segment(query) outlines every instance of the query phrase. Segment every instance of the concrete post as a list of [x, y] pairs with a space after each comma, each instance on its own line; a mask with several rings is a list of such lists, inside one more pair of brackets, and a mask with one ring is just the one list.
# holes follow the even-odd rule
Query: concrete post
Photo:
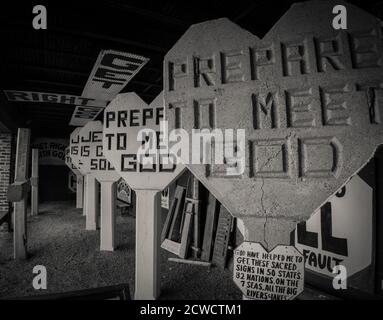
[[34, 216], [34, 215], [38, 215], [39, 207], [39, 194], [38, 190], [39, 168], [39, 150], [37, 149], [32, 149], [32, 165], [31, 186], [31, 215]]
[[115, 247], [115, 223], [116, 201], [117, 191], [116, 182], [110, 181], [101, 181], [101, 212], [100, 235], [100, 250], [113, 251]]
[[136, 190], [136, 250], [135, 285], [135, 300], [153, 300], [158, 298], [160, 294], [159, 254], [161, 225], [160, 224], [161, 200], [160, 196], [161, 192], [157, 190]]
[[83, 208], [83, 201], [84, 195], [83, 197], [84, 191], [84, 177], [81, 175], [76, 175], [76, 184], [77, 182], [76, 191], [76, 208]]
[[[27, 214], [27, 192], [20, 201], [14, 203], [14, 212], [13, 216], [14, 232], [14, 259], [26, 259], [27, 255], [27, 222], [26, 218]], [[30, 140], [30, 130], [25, 128], [18, 128], [15, 170], [15, 182], [22, 182], [27, 180], [28, 171]]]
[[85, 201], [86, 213], [86, 230], [96, 230], [97, 228], [99, 210], [98, 189], [97, 191], [98, 186], [97, 182], [93, 175], [86, 175], [86, 191], [85, 189], [86, 197]]

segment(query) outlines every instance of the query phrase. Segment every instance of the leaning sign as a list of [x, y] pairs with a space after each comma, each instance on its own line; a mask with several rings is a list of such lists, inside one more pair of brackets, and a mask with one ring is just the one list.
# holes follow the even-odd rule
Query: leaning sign
[[242, 292], [246, 298], [258, 300], [291, 300], [300, 294], [304, 288], [304, 260], [302, 255], [297, 249], [292, 246], [277, 246], [271, 252], [267, 252], [260, 243], [244, 242], [234, 250], [234, 263], [233, 274], [234, 282]]
[[[149, 59], [142, 56], [124, 52], [108, 49], [110, 50], [101, 50], [84, 88], [82, 93], [82, 97], [90, 97], [99, 100], [109, 101], [115, 97], [126, 85], [140, 70], [148, 61]], [[83, 126], [89, 121], [94, 119], [103, 109], [99, 107], [85, 106], [80, 105], [75, 108], [69, 125], [79, 126]]]
[[[115, 247], [115, 218], [116, 206], [117, 188], [116, 183], [120, 178], [114, 168], [104, 156], [103, 149], [103, 124], [99, 121], [90, 121], [80, 130], [79, 135], [81, 143], [80, 154], [80, 161], [82, 164], [82, 170], [86, 173], [88, 177], [94, 178], [101, 183], [101, 201], [100, 246], [100, 250], [113, 251]], [[98, 218], [94, 211], [86, 213], [92, 215], [91, 222], [97, 224]], [[90, 197], [93, 197], [98, 207], [98, 197], [93, 191]]]
[[92, 98], [88, 98], [80, 96], [65, 94], [54, 93], [38, 92], [25, 91], [13, 90], [4, 90], [5, 95], [9, 101], [20, 102], [50, 103], [68, 104], [73, 105], [75, 104], [84, 107], [105, 107], [108, 101], [101, 100], [97, 100]]
[[[373, 155], [376, 149], [383, 141], [383, 62], [382, 37], [380, 21], [372, 15], [342, 1], [314, 1], [294, 4], [262, 40], [227, 19], [214, 20], [191, 26], [167, 54], [164, 61], [164, 86], [165, 107], [170, 129], [181, 128], [190, 133], [196, 129], [245, 129], [245, 138], [235, 140], [232, 146], [234, 157], [228, 156], [222, 164], [201, 164], [185, 163], [192, 172], [234, 216], [243, 218], [247, 235], [245, 239], [264, 243], [269, 249], [279, 243], [289, 243], [289, 231], [294, 229], [296, 222], [307, 219], [356, 173]], [[348, 13], [348, 29], [342, 32], [333, 29], [331, 21], [333, 6], [344, 3]], [[229, 167], [233, 168], [229, 177], [226, 173]], [[218, 143], [212, 142], [211, 147], [216, 148]]]

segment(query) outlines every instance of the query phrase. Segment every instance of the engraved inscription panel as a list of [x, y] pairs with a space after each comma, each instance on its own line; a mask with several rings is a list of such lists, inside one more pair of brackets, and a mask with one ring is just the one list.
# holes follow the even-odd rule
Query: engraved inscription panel
[[[192, 172], [234, 216], [245, 218], [251, 216], [261, 218], [280, 218], [292, 221], [305, 220], [318, 208], [370, 159], [378, 146], [383, 143], [383, 65], [382, 30], [378, 19], [348, 3], [328, 0], [298, 3], [292, 6], [262, 40], [225, 18], [192, 25], [167, 54], [164, 60], [164, 86], [165, 112], [170, 128], [184, 128], [189, 134], [194, 129], [245, 129], [245, 150], [244, 163], [236, 163], [227, 158], [222, 164], [185, 164]], [[338, 31], [333, 29], [329, 21], [333, 6], [341, 3], [346, 6], [348, 14], [348, 30]], [[228, 167], [241, 169], [237, 175], [226, 176], [225, 172]]]
[[89, 121], [79, 132], [79, 137], [81, 144], [79, 154], [80, 152], [80, 160], [82, 164], [82, 170], [87, 174], [92, 174], [99, 182], [106, 181], [116, 181], [121, 178], [110, 163], [105, 157], [103, 151], [103, 125], [101, 121]]

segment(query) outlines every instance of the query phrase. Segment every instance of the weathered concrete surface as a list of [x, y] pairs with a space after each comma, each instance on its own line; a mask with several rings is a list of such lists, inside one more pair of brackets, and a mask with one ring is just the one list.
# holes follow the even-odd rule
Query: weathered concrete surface
[[265, 250], [261, 244], [252, 242], [242, 242], [234, 251], [233, 279], [238, 288], [241, 290], [246, 299], [263, 300], [291, 300], [297, 297], [304, 289], [304, 257], [294, 246], [278, 246], [269, 252]]
[[[72, 202], [58, 202], [50, 203], [44, 202], [41, 206], [42, 215], [32, 217], [28, 216], [29, 236], [29, 250], [32, 254], [29, 258], [21, 263], [13, 259], [13, 252], [12, 233], [0, 232], [0, 299], [5, 299], [51, 293], [56, 293], [128, 283], [130, 287], [130, 292], [133, 297], [134, 290], [135, 258], [135, 217], [117, 215], [117, 222], [116, 226], [120, 247], [112, 254], [99, 251], [99, 231], [84, 231], [84, 220], [79, 214], [79, 210], [74, 208]], [[241, 299], [241, 294], [232, 280], [232, 272], [227, 269], [197, 267], [193, 265], [171, 262], [167, 259], [173, 255], [165, 250], [160, 250], [159, 262], [161, 270], [161, 282], [163, 289], [162, 299], [214, 299], [218, 300]], [[35, 290], [31, 284], [33, 277], [32, 270], [35, 265], [45, 265], [49, 273], [47, 290]], [[162, 225], [166, 218], [166, 214], [162, 214]]]
[[[193, 128], [246, 129], [246, 157], [244, 173], [235, 177], [228, 177], [222, 174], [222, 166], [186, 165], [193, 173], [223, 204], [233, 215], [244, 219], [247, 240], [262, 242], [266, 248], [271, 248], [280, 243], [289, 243], [289, 234], [296, 222], [306, 219], [317, 209], [370, 159], [378, 145], [383, 142], [383, 98], [382, 38], [379, 20], [363, 11], [342, 1], [314, 1], [295, 4], [261, 40], [226, 19], [219, 19], [191, 26], [164, 58], [164, 92], [166, 116], [170, 120], [169, 127], [182, 127], [190, 133]], [[332, 8], [340, 3], [347, 8], [348, 22], [348, 31], [337, 31], [332, 28]]]
[[[103, 143], [105, 155], [125, 181], [136, 191], [136, 242], [135, 299], [153, 300], [158, 298], [160, 294], [160, 280], [158, 259], [160, 247], [160, 236], [161, 228], [159, 216], [161, 211], [160, 192], [178, 176], [184, 169], [184, 165], [166, 165], [159, 161], [159, 145], [155, 139], [160, 131], [160, 122], [163, 118], [164, 109], [162, 92], [149, 106], [135, 93], [125, 93], [117, 96], [108, 106], [104, 112]], [[140, 150], [144, 146], [154, 146], [150, 149], [145, 148], [153, 161], [149, 164], [140, 159]], [[151, 132], [140, 133], [142, 129], [151, 129]]]
[[68, 146], [65, 150], [65, 162], [66, 164], [75, 175], [76, 177], [76, 208], [83, 208], [84, 196], [84, 178], [80, 171], [77, 168], [73, 163], [70, 154], [70, 147]]
[[86, 175], [86, 172], [83, 170], [80, 159], [81, 141], [80, 142], [79, 134], [82, 127], [78, 127], [73, 130], [73, 131], [70, 136], [70, 142], [69, 146], [70, 150], [69, 154], [71, 159], [72, 164], [77, 168], [82, 175]]
[[102, 140], [103, 136], [103, 125], [101, 121], [90, 121], [79, 131], [79, 135], [81, 143], [81, 150], [79, 160], [82, 165], [82, 171], [86, 174], [92, 174], [99, 182], [106, 181], [116, 181], [120, 179], [120, 177], [117, 173], [114, 168], [104, 156], [103, 151], [103, 144]]
[[[103, 141], [103, 148], [105, 156], [115, 168], [121, 177], [127, 182], [129, 186], [135, 190], [142, 189], [162, 190], [174, 180], [184, 169], [184, 165], [175, 166], [174, 170], [169, 166], [165, 166], [161, 170], [157, 161], [154, 168], [150, 165], [141, 167], [138, 161], [135, 160], [137, 153], [142, 144], [141, 139], [137, 140], [138, 132], [143, 129], [151, 129], [157, 132], [161, 131], [159, 121], [163, 120], [163, 97], [162, 93], [154, 99], [152, 103], [148, 105], [138, 96], [134, 93], [124, 93], [119, 95], [113, 100], [112, 100], [104, 112]], [[120, 134], [120, 148], [117, 147], [117, 138]]]
[[[89, 176], [96, 179], [101, 185], [101, 197], [100, 207], [98, 204], [98, 197], [97, 193], [94, 200], [97, 204], [97, 209], [100, 209], [101, 220], [100, 225], [100, 250], [113, 251], [116, 243], [115, 238], [115, 227], [116, 199], [117, 195], [116, 190], [116, 183], [120, 178], [114, 168], [104, 156], [102, 139], [103, 137], [103, 124], [99, 121], [90, 121], [80, 130], [79, 135], [81, 143], [80, 161], [82, 164], [82, 170]], [[92, 215], [89, 227], [92, 230], [98, 223], [98, 215], [91, 212], [88, 213]], [[95, 196], [94, 191], [90, 195]]]
[[70, 154], [70, 148], [69, 145], [66, 149], [65, 147], [65, 162], [66, 164], [76, 176], [81, 175], [81, 173], [73, 163]]

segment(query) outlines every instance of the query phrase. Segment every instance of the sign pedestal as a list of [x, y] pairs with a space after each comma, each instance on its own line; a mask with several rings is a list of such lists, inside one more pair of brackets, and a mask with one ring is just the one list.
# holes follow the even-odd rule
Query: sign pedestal
[[84, 185], [84, 179], [82, 175], [76, 175], [77, 182], [76, 193], [76, 208], [83, 208], [83, 203]]
[[23, 198], [23, 200], [15, 203], [14, 206], [14, 259], [26, 259], [27, 255], [27, 228], [26, 224], [27, 224], [26, 218], [27, 212], [27, 200]]
[[15, 171], [15, 182], [26, 186], [22, 186], [23, 190], [20, 197], [14, 201], [13, 225], [14, 227], [14, 259], [26, 259], [27, 255], [27, 203], [28, 195], [27, 191], [28, 189], [27, 183], [28, 170], [30, 139], [30, 130], [25, 128], [18, 128], [17, 145]]
[[37, 149], [32, 149], [32, 166], [31, 187], [31, 216], [38, 215], [39, 207], [39, 202], [38, 204], [39, 199], [38, 192], [38, 187], [39, 167], [39, 150]]
[[99, 210], [98, 197], [97, 186], [97, 182], [95, 178], [91, 175], [87, 175], [86, 178], [86, 200], [85, 198], [86, 203], [85, 208], [86, 206], [86, 230], [95, 230], [97, 229], [97, 225]]
[[161, 226], [160, 221], [161, 203], [160, 190], [141, 190], [139, 188], [136, 192], [136, 244], [135, 279], [135, 300], [153, 300], [158, 298], [160, 293], [159, 256], [160, 240]]
[[100, 235], [100, 250], [109, 251], [114, 251], [115, 245], [115, 219], [116, 205], [117, 187], [115, 181], [101, 181], [101, 212]]
[[262, 244], [265, 249], [269, 250], [273, 249], [277, 245], [282, 244], [286, 244], [290, 243], [290, 236], [291, 230], [294, 230], [297, 221], [291, 220], [287, 220], [279, 219], [268, 217], [264, 218], [258, 217], [246, 217], [241, 219], [243, 220], [244, 241], [254, 242], [258, 242]]
[[83, 216], [87, 217], [86, 216], [87, 212], [87, 179], [87, 175], [84, 175], [83, 178]]

